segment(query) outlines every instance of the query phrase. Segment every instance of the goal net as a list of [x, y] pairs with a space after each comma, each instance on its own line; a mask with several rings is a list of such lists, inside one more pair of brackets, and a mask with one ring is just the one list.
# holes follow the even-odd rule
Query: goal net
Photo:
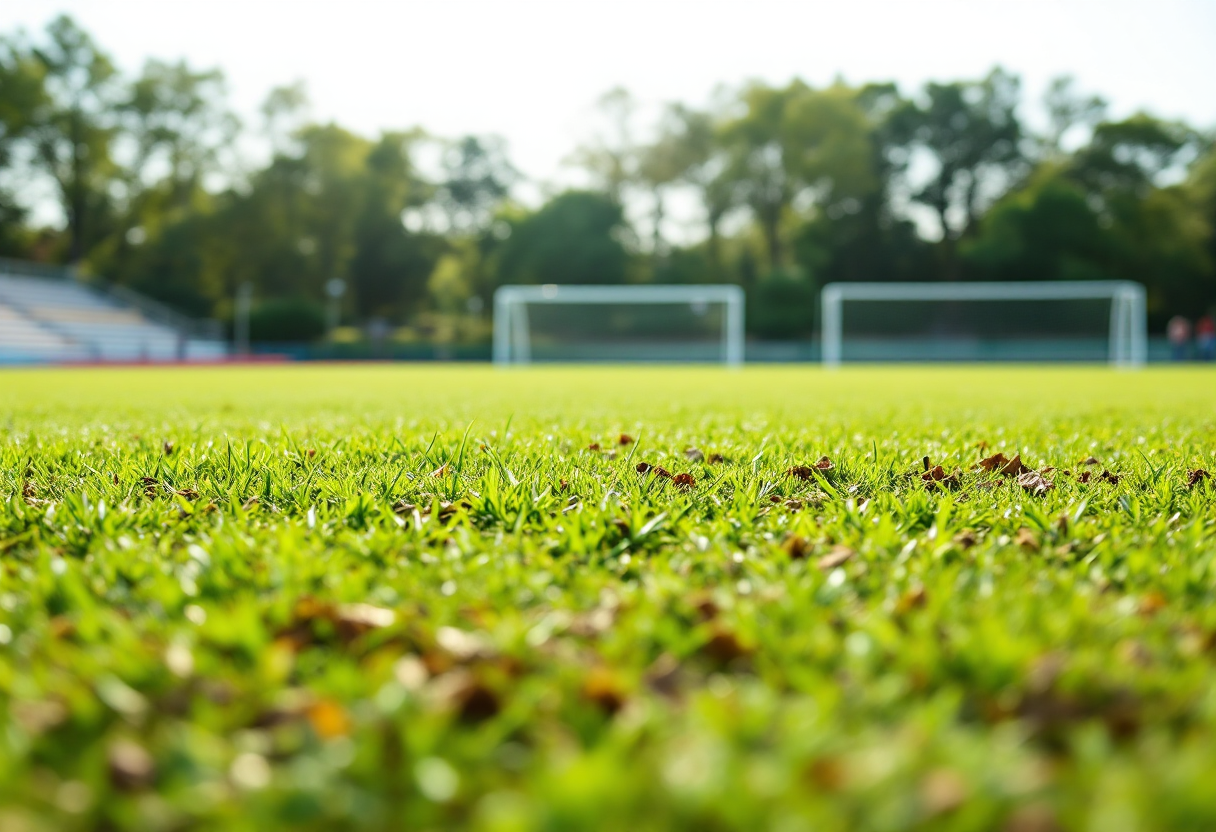
[[744, 348], [744, 297], [741, 288], [731, 285], [632, 285], [600, 286], [547, 284], [539, 286], [502, 286], [494, 293], [493, 358], [498, 366], [539, 362], [719, 362], [733, 366], [742, 364]]
[[1130, 281], [1031, 281], [1023, 282], [923, 283], [833, 283], [822, 288], [822, 362], [829, 367], [848, 361], [1107, 361], [1116, 366], [1137, 367], [1145, 363], [1147, 346], [1144, 286]]

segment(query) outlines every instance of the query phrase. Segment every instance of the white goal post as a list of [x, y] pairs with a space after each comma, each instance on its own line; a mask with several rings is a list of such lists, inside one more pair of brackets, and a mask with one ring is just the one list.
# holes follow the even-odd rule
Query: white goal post
[[1145, 290], [1142, 284], [1129, 281], [1027, 281], [1018, 282], [905, 283], [834, 283], [824, 286], [821, 295], [822, 332], [822, 362], [827, 367], [837, 367], [842, 361], [843, 331], [843, 303], [848, 302], [989, 301], [1109, 300], [1111, 304], [1109, 331], [1109, 363], [1121, 367], [1140, 367], [1146, 362], [1147, 336]]
[[719, 303], [725, 307], [720, 345], [721, 361], [729, 366], [740, 366], [744, 359], [744, 293], [740, 287], [733, 285], [546, 285], [509, 285], [498, 287], [494, 296], [493, 335], [493, 363], [500, 366], [530, 363], [532, 359], [528, 307], [535, 304], [602, 305], [687, 305], [698, 306]]

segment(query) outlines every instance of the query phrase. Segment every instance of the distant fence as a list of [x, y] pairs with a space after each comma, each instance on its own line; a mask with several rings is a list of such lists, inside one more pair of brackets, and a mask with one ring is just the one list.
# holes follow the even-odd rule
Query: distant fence
[[[865, 363], [1023, 362], [1032, 363], [1103, 363], [1106, 359], [1107, 340], [1103, 338], [1024, 341], [944, 341], [933, 339], [886, 341], [879, 339], [846, 339], [844, 355], [846, 362]], [[491, 360], [490, 344], [383, 343], [378, 345], [360, 342], [348, 344], [253, 344], [254, 354], [279, 355], [295, 361], [352, 360], [487, 362]], [[547, 353], [534, 347], [535, 361], [602, 362], [650, 360], [656, 363], [714, 360], [703, 347], [690, 347], [682, 351], [666, 344], [664, 351], [647, 353], [644, 347], [615, 344], [598, 352], [584, 344], [576, 350]], [[748, 341], [745, 348], [745, 360], [749, 363], [817, 363], [821, 360], [820, 343], [816, 341]], [[1164, 338], [1149, 338], [1148, 359], [1152, 362], [1170, 361], [1170, 348]]]

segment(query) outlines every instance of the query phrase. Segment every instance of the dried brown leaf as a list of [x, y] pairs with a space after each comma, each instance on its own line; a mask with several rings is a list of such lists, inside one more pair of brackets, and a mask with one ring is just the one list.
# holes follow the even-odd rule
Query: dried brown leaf
[[693, 462], [701, 462], [705, 460], [705, 454], [699, 449], [693, 447], [689, 447], [682, 452], [686, 459]]
[[725, 665], [750, 655], [751, 649], [744, 645], [733, 632], [723, 627], [718, 627], [707, 642], [701, 648], [701, 652], [709, 658], [719, 664]]
[[1019, 475], [1016, 481], [1018, 485], [1026, 491], [1037, 496], [1042, 494], [1054, 487], [1054, 483], [1035, 471], [1029, 471]]
[[581, 695], [589, 702], [597, 707], [607, 715], [614, 715], [623, 707], [627, 699], [627, 693], [615, 674], [606, 668], [596, 667], [590, 670], [584, 679], [581, 690]]
[[152, 784], [155, 776], [155, 765], [152, 757], [141, 745], [129, 739], [119, 739], [111, 743], [107, 751], [107, 763], [110, 780], [116, 789], [124, 791], [132, 791], [146, 788]]
[[351, 732], [352, 720], [345, 710], [338, 702], [331, 700], [321, 700], [309, 706], [306, 713], [309, 722], [317, 736], [325, 740], [346, 736]]
[[1211, 478], [1211, 474], [1206, 469], [1197, 468], [1188, 470], [1186, 484], [1188, 488], [1194, 488], [1201, 484], [1203, 481]]
[[695, 479], [690, 473], [682, 473], [677, 475], [673, 479], [673, 485], [687, 491], [695, 488]]
[[960, 532], [954, 536], [953, 541], [964, 550], [971, 548], [978, 542], [978, 538], [974, 531], [968, 529]]
[[820, 458], [814, 465], [813, 467], [818, 470], [823, 471], [829, 470], [833, 468], [833, 464], [829, 457], [825, 455]]
[[782, 548], [791, 560], [801, 560], [806, 558], [809, 547], [809, 542], [805, 537], [792, 533], [787, 535], [782, 544]]
[[715, 452], [710, 454], [707, 459], [708, 464], [722, 464], [725, 460], [724, 456], [720, 453]]
[[647, 669], [644, 675], [644, 679], [648, 687], [657, 694], [670, 698], [675, 698], [679, 696], [683, 674], [677, 658], [668, 653], [664, 653]]
[[1092, 466], [1100, 464], [1100, 461], [1096, 458], [1091, 455], [1077, 464], [1087, 466]]
[[1041, 543], [1037, 534], [1032, 530], [1026, 527], [1020, 527], [1014, 537], [1014, 542], [1023, 548], [1030, 551], [1039, 551], [1041, 547]]
[[618, 439], [618, 443], [623, 446], [628, 445], [634, 442], [634, 438], [629, 435], [625, 433], [621, 433]]
[[834, 547], [817, 561], [817, 567], [822, 571], [829, 571], [842, 565], [855, 556], [855, 550], [842, 544], [839, 544]]

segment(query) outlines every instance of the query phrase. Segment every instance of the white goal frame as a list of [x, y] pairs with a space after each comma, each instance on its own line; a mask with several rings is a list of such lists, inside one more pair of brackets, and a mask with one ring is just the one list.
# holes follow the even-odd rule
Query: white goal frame
[[1110, 300], [1109, 363], [1122, 368], [1137, 368], [1145, 365], [1147, 354], [1147, 333], [1145, 287], [1133, 281], [1027, 281], [1021, 282], [898, 283], [834, 283], [826, 285], [821, 292], [822, 338], [822, 361], [825, 367], [838, 367], [842, 361], [842, 308], [845, 301], [898, 302], [941, 300], [1006, 301], [1048, 300]]
[[494, 297], [493, 333], [493, 361], [495, 365], [504, 366], [531, 363], [530, 333], [527, 308], [531, 304], [611, 304], [624, 305], [722, 303], [725, 308], [721, 346], [721, 361], [731, 367], [739, 367], [744, 361], [744, 293], [738, 285], [567, 285], [546, 284], [542, 285], [507, 285], [497, 288]]

